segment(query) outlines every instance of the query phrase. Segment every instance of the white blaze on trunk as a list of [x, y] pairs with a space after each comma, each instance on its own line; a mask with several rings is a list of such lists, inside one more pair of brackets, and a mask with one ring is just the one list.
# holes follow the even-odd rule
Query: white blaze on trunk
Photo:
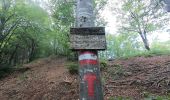
[[83, 54], [79, 56], [79, 61], [82, 60], [97, 60], [97, 56], [92, 54]]

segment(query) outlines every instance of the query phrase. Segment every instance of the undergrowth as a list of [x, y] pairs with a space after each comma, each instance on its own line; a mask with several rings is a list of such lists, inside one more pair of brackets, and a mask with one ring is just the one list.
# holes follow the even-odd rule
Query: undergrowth
[[73, 74], [78, 74], [78, 71], [79, 67], [78, 63], [75, 62], [71, 62], [66, 65], [66, 66], [70, 73]]
[[[142, 94], [144, 98], [141, 100], [170, 100], [170, 94], [166, 96], [162, 96], [154, 95], [148, 92], [143, 92]], [[123, 97], [120, 96], [116, 97], [110, 97], [109, 100], [135, 100], [130, 98], [131, 97]]]
[[107, 65], [107, 60], [103, 59], [102, 59], [98, 62], [100, 62], [100, 69], [103, 70], [107, 68], [108, 64]]
[[170, 94], [169, 94], [165, 96], [160, 96], [152, 94], [148, 92], [143, 92], [142, 95], [144, 96], [144, 100], [170, 100]]
[[9, 65], [5, 65], [1, 67], [0, 68], [0, 79], [4, 77], [12, 72], [13, 72], [13, 68]]
[[146, 57], [150, 57], [157, 56], [166, 55], [170, 55], [170, 50], [154, 49], [153, 50], [147, 51], [140, 51], [136, 53], [133, 53], [133, 54], [120, 57], [118, 58], [123, 59], [127, 59], [133, 57], [143, 57], [141, 56]]

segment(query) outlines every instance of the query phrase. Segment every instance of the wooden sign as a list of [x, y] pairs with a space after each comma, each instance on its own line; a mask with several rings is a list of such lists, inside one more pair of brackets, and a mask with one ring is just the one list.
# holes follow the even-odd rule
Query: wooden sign
[[74, 50], [83, 50], [81, 49], [86, 50], [105, 50], [106, 48], [106, 44], [105, 31], [104, 27], [88, 27], [84, 28], [71, 28], [70, 31], [70, 35], [71, 49]]

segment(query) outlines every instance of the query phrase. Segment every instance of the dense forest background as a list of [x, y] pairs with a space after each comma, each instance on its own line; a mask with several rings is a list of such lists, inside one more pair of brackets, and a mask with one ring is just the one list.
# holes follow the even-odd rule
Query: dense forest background
[[[39, 58], [47, 57], [51, 55], [61, 56], [65, 56], [69, 58], [74, 58], [74, 53], [69, 48], [69, 33], [70, 27], [75, 27], [75, 10], [76, 4], [75, 0], [50, 0], [46, 1], [36, 0], [0, 0], [0, 65], [0, 69], [12, 66], [21, 65], [19, 64], [27, 63]], [[117, 18], [118, 28], [116, 34], [111, 34], [110, 35], [111, 31], [106, 31], [107, 45], [107, 51], [100, 51], [99, 55], [101, 59], [111, 59], [123, 57], [128, 57], [140, 55], [149, 55], [170, 54], [170, 33], [169, 36], [169, 40], [163, 40], [157, 39], [165, 34], [162, 33], [169, 33], [170, 15], [164, 10], [164, 3], [157, 0], [127, 0], [115, 2], [104, 0], [94, 0], [95, 8], [94, 12], [95, 14], [95, 22], [96, 26], [106, 26], [109, 22], [105, 20], [105, 17], [108, 17], [101, 14], [105, 9], [109, 7], [110, 12]], [[153, 37], [155, 33], [159, 33], [157, 38], [148, 38]], [[107, 6], [110, 4], [111, 6]]]

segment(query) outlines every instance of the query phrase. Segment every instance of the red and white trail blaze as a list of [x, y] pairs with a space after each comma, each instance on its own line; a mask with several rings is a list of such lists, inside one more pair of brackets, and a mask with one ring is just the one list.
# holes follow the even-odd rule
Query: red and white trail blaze
[[98, 64], [98, 59], [96, 54], [92, 52], [87, 51], [85, 52], [81, 52], [79, 57], [79, 61], [80, 65], [91, 64], [93, 65]]
[[[87, 89], [87, 93], [88, 97], [93, 98], [94, 100], [95, 96], [95, 85], [97, 84], [95, 84], [97, 81], [97, 77], [95, 72], [93, 71], [95, 70], [86, 70], [84, 69], [85, 72], [83, 77], [83, 81], [88, 84], [86, 84], [87, 86], [86, 85]], [[79, 63], [82, 68], [85, 68], [82, 66], [94, 65], [98, 65], [98, 58], [96, 53], [95, 52], [85, 51], [84, 52], [80, 52], [79, 59]]]

